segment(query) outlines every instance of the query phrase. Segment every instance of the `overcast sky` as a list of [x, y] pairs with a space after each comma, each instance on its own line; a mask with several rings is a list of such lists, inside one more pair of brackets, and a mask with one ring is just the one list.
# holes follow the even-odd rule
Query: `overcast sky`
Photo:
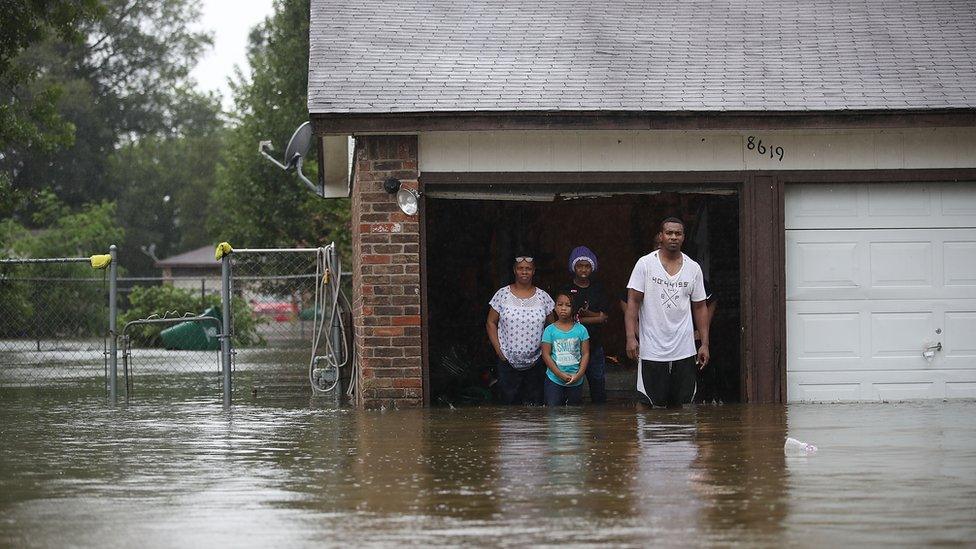
[[229, 109], [232, 104], [229, 87], [227, 81], [233, 74], [235, 64], [240, 66], [246, 75], [247, 71], [246, 51], [247, 39], [250, 29], [272, 13], [272, 0], [202, 0], [200, 26], [213, 34], [214, 47], [204, 54], [193, 74], [202, 89], [218, 91], [223, 97], [224, 108]]

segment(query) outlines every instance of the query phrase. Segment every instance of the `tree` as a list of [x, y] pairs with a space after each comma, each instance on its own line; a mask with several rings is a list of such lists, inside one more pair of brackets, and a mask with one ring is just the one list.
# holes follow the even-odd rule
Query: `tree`
[[126, 230], [125, 240], [120, 245], [119, 258], [132, 275], [147, 276], [158, 274], [151, 258], [139, 250], [144, 246], [155, 244], [155, 253], [161, 258], [216, 242], [206, 231], [206, 222], [211, 210], [209, 196], [214, 184], [223, 136], [223, 124], [219, 116], [219, 106], [215, 98], [188, 96], [187, 103], [198, 101], [193, 116], [193, 127], [185, 127], [185, 136], [149, 136], [123, 146], [111, 156], [107, 174], [112, 188], [117, 189], [119, 222]]
[[44, 231], [29, 232], [8, 220], [4, 227], [4, 231], [19, 232], [20, 238], [14, 237], [10, 246], [14, 256], [33, 258], [56, 257], [80, 257], [108, 253], [109, 246], [122, 240], [125, 231], [116, 224], [116, 205], [112, 202], [106, 201], [90, 204], [73, 213], [50, 192], [46, 191], [39, 194], [36, 201], [35, 223], [47, 227]]
[[[310, 193], [293, 175], [280, 171], [257, 153], [257, 146], [260, 140], [273, 139], [282, 151], [285, 142], [297, 126], [307, 119], [307, 89], [309, 46], [308, 38], [310, 11], [309, 0], [276, 0], [274, 14], [251, 32], [248, 57], [252, 71], [247, 78], [240, 74], [234, 86], [235, 102], [239, 114], [228, 134], [213, 196], [214, 213], [209, 222], [213, 235], [239, 246], [317, 246], [336, 240], [347, 254], [349, 249], [349, 200], [324, 200]], [[315, 175], [316, 163], [305, 163], [306, 172]]]
[[[118, 146], [148, 136], [181, 136], [186, 129], [186, 97], [193, 94], [189, 73], [199, 54], [209, 42], [209, 36], [189, 29], [199, 14], [195, 3], [190, 0], [103, 0], [104, 9], [94, 18], [77, 21], [76, 30], [83, 40], [66, 40], [52, 36], [26, 49], [12, 61], [11, 71], [34, 69], [37, 76], [5, 91], [4, 102], [24, 106], [43, 99], [50, 89], [61, 90], [55, 101], [57, 118], [71, 125], [76, 139], [58, 141], [62, 149], [55, 154], [28, 139], [12, 139], [5, 142], [0, 160], [3, 171], [10, 175], [15, 189], [32, 196], [44, 189], [51, 190], [70, 207], [110, 198], [114, 192], [105, 176], [109, 159]], [[28, 207], [17, 214], [26, 221], [32, 210]]]
[[[73, 142], [74, 127], [58, 115], [56, 104], [61, 94], [61, 88], [55, 84], [35, 85], [40, 68], [26, 64], [13, 62], [27, 47], [51, 37], [70, 43], [80, 43], [83, 37], [76, 29], [77, 23], [96, 18], [103, 11], [97, 0], [3, 0], [0, 4], [0, 77], [0, 217], [9, 217], [23, 197], [16, 193], [12, 185], [16, 160], [10, 148], [35, 149], [46, 155]], [[25, 92], [30, 88], [32, 93]]]
[[0, 5], [0, 10], [5, 15], [0, 21], [0, 74], [6, 73], [12, 59], [28, 46], [43, 39], [53, 31], [66, 40], [73, 40], [79, 38], [74, 25], [79, 21], [99, 13], [100, 7], [97, 0], [70, 1], [66, 0], [4, 0]]

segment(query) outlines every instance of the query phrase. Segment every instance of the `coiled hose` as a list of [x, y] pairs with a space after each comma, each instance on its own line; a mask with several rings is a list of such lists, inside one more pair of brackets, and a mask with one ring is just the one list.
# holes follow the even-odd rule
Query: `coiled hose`
[[[311, 355], [308, 372], [308, 378], [314, 394], [328, 393], [335, 390], [341, 378], [340, 369], [347, 364], [349, 358], [346, 331], [340, 301], [346, 310], [350, 309], [349, 301], [341, 289], [341, 265], [334, 242], [324, 248], [319, 248], [316, 254], [316, 278], [313, 313], [315, 319], [313, 326]], [[327, 364], [326, 367], [334, 369], [336, 379], [329, 387], [322, 387], [314, 377], [315, 367], [319, 357], [317, 353], [326, 324], [330, 333], [337, 320], [340, 339], [338, 349], [330, 334], [325, 339], [325, 353], [323, 357]], [[352, 372], [347, 395], [352, 396], [355, 386], [356, 372]], [[327, 301], [330, 305], [328, 314], [324, 314]]]

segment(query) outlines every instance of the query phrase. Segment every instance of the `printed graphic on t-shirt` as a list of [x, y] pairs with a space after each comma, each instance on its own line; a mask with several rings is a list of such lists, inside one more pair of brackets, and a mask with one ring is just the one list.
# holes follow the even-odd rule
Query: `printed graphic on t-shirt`
[[665, 287], [664, 291], [661, 294], [662, 302], [665, 307], [669, 309], [678, 307], [679, 292], [675, 289]]
[[555, 361], [558, 366], [567, 366], [579, 364], [581, 357], [581, 341], [577, 338], [568, 338], [564, 339], [558, 339], [553, 342], [553, 352], [555, 355]]
[[665, 309], [680, 308], [681, 304], [682, 290], [689, 285], [688, 281], [669, 281], [659, 277], [652, 277], [652, 281], [661, 287], [660, 296], [662, 305]]
[[578, 312], [579, 310], [584, 309], [589, 310], [589, 300], [581, 296], [581, 293], [578, 289], [574, 288], [568, 291], [572, 294], [573, 300], [573, 306], [574, 310]]

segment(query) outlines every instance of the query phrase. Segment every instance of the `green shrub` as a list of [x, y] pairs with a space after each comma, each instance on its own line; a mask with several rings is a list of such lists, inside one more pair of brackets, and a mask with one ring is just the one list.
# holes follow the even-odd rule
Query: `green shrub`
[[[127, 322], [147, 318], [151, 315], [175, 317], [183, 316], [185, 313], [200, 314], [207, 308], [214, 307], [221, 311], [220, 295], [209, 295], [202, 297], [195, 292], [167, 285], [160, 286], [135, 287], [129, 295], [129, 308], [119, 318], [119, 331]], [[254, 318], [246, 301], [234, 296], [231, 303], [234, 330], [233, 345], [238, 346], [246, 346], [261, 345], [265, 343], [257, 331], [258, 319]], [[127, 332], [137, 344], [155, 347], [161, 346], [159, 333], [173, 324], [150, 324], [133, 326]]]
[[[108, 333], [108, 285], [105, 271], [93, 271], [87, 263], [10, 264], [0, 267], [0, 337], [65, 338], [101, 336]], [[73, 213], [51, 191], [41, 191], [33, 201], [37, 209], [33, 221], [44, 229], [31, 231], [11, 219], [0, 221], [0, 255], [25, 258], [87, 257], [91, 255], [108, 253], [110, 244], [120, 241], [124, 233], [115, 223], [115, 204], [110, 202], [88, 204]]]

